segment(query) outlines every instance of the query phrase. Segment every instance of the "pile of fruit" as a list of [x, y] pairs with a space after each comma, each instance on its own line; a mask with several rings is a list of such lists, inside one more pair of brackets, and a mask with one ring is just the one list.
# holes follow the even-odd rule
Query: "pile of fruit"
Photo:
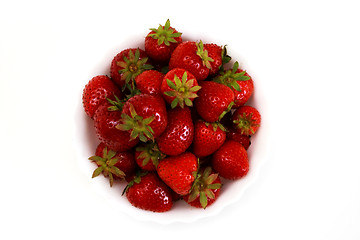
[[218, 198], [222, 185], [221, 179], [237, 180], [245, 176], [249, 169], [249, 161], [247, 153], [250, 143], [250, 137], [257, 132], [262, 118], [256, 108], [246, 105], [254, 90], [253, 81], [246, 71], [239, 68], [238, 62], [231, 64], [231, 57], [227, 54], [226, 47], [200, 41], [182, 41], [182, 33], [171, 27], [168, 19], [164, 26], [152, 28], [145, 38], [144, 50], [138, 47], [125, 49], [118, 53], [112, 60], [109, 75], [94, 76], [85, 86], [82, 97], [85, 112], [93, 121], [99, 143], [95, 151], [95, 155], [89, 158], [97, 167], [94, 171], [92, 177], [102, 175], [109, 179], [111, 187], [115, 181], [128, 181], [123, 193], [132, 205], [138, 208], [155, 212], [168, 212], [176, 201], [185, 201], [193, 207], [205, 208], [211, 205]]

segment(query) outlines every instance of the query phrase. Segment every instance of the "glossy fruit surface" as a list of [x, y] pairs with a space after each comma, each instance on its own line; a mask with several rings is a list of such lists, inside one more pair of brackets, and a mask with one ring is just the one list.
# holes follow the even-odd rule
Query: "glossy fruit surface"
[[213, 155], [212, 160], [212, 164], [214, 171], [218, 172], [220, 176], [224, 178], [233, 180], [238, 179], [244, 177], [248, 173], [249, 169], [249, 162], [247, 153], [243, 145], [238, 142], [231, 140], [227, 140]]

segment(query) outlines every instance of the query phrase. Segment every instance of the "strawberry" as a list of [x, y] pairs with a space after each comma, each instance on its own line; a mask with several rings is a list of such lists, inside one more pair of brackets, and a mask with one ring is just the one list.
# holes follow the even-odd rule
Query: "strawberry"
[[136, 77], [145, 70], [153, 68], [151, 64], [145, 51], [139, 48], [130, 48], [122, 51], [116, 55], [113, 59], [111, 63], [110, 72], [110, 76], [117, 85], [123, 90], [126, 88], [133, 90], [134, 86], [133, 82]]
[[228, 131], [226, 133], [226, 139], [230, 139], [238, 142], [242, 144], [246, 150], [248, 149], [251, 144], [250, 137], [249, 135], [245, 135], [240, 133], [237, 131], [232, 127], [231, 127], [227, 129]]
[[246, 72], [239, 68], [239, 66], [238, 62], [235, 62], [232, 69], [225, 71], [221, 72], [217, 77], [215, 77], [213, 81], [224, 84], [232, 89], [234, 93], [234, 103], [233, 108], [237, 108], [244, 105], [249, 99], [252, 95], [254, 90], [254, 86], [253, 81], [249, 75]]
[[220, 192], [221, 186], [222, 188], [221, 180], [218, 174], [212, 171], [211, 167], [207, 167], [201, 170], [197, 178], [194, 183], [190, 194], [184, 196], [183, 199], [190, 205], [197, 208], [205, 208], [213, 204], [218, 197]]
[[221, 124], [215, 123], [208, 123], [201, 120], [197, 120], [194, 127], [193, 151], [193, 153], [198, 157], [204, 157], [209, 155], [215, 152], [224, 142], [226, 138], [226, 130]]
[[134, 206], [140, 209], [155, 212], [165, 212], [170, 210], [173, 206], [172, 193], [168, 186], [166, 186], [156, 174], [155, 172], [142, 172], [135, 177], [127, 186], [124, 190], [123, 194], [125, 194], [129, 202]]
[[160, 161], [157, 168], [157, 172], [159, 176], [172, 190], [181, 195], [185, 195], [189, 194], [196, 177], [197, 177], [198, 165], [198, 161], [195, 155], [190, 152], [186, 152], [179, 155], [175, 156], [166, 157]]
[[102, 173], [105, 177], [109, 177], [110, 186], [112, 186], [115, 178], [124, 179], [124, 177], [131, 174], [135, 170], [136, 164], [134, 158], [134, 154], [132, 151], [118, 152], [108, 149], [104, 143], [100, 143], [96, 149], [95, 155], [88, 159], [95, 162], [98, 166], [93, 173], [92, 178], [99, 176]]
[[136, 87], [141, 93], [146, 94], [154, 95], [157, 94], [161, 94], [160, 88], [164, 77], [164, 74], [156, 70], [145, 70], [135, 78], [135, 81]]
[[170, 22], [168, 18], [164, 26], [160, 25], [157, 29], [153, 28], [149, 29], [152, 31], [145, 37], [145, 50], [149, 57], [154, 61], [163, 63], [165, 62], [169, 62], [171, 55], [174, 50], [182, 41], [181, 37], [182, 33], [179, 32], [175, 29], [170, 26]]
[[91, 118], [93, 119], [94, 114], [97, 109], [100, 105], [106, 101], [106, 98], [109, 98], [115, 100], [114, 95], [122, 99], [122, 93], [112, 81], [108, 76], [103, 75], [99, 75], [94, 77], [88, 82], [83, 90], [82, 101], [85, 113]]
[[99, 106], [94, 115], [94, 126], [98, 137], [100, 141], [104, 143], [110, 150], [122, 152], [130, 149], [136, 145], [139, 140], [130, 138], [130, 133], [126, 131], [121, 131], [116, 127], [120, 122], [121, 116], [121, 112], [119, 109], [115, 110], [115, 106], [109, 103], [110, 102], [106, 102]]
[[149, 171], [155, 171], [159, 161], [165, 157], [165, 155], [159, 151], [157, 144], [155, 142], [152, 142], [148, 143], [141, 144], [136, 148], [135, 155], [135, 159], [139, 167], [144, 170]]
[[161, 86], [161, 91], [166, 102], [171, 105], [172, 109], [179, 105], [183, 109], [185, 105], [188, 106], [193, 106], [193, 101], [198, 95], [196, 94], [201, 87], [199, 86], [195, 77], [189, 72], [183, 69], [178, 68], [174, 68], [167, 73], [164, 77]]
[[118, 129], [131, 133], [130, 138], [131, 140], [138, 139], [143, 142], [157, 138], [165, 130], [168, 121], [167, 116], [166, 106], [164, 100], [160, 96], [156, 96], [147, 94], [140, 94], [134, 96], [127, 100], [123, 107], [121, 118], [121, 123], [117, 125]]
[[173, 156], [178, 155], [186, 151], [191, 144], [193, 140], [194, 132], [194, 126], [191, 117], [191, 110], [187, 107], [182, 108], [178, 107], [177, 108], [168, 110], [168, 124], [164, 132], [160, 136], [157, 140], [158, 146], [160, 151], [165, 154]]
[[253, 135], [257, 131], [260, 126], [261, 120], [261, 116], [257, 109], [251, 106], [243, 106], [235, 110], [231, 119], [233, 123], [233, 128], [234, 126], [235, 130], [241, 134], [249, 135]]
[[201, 83], [201, 88], [198, 93], [199, 97], [194, 100], [194, 105], [199, 115], [207, 122], [214, 122], [219, 121], [222, 117], [224, 115], [231, 109], [233, 103], [234, 97], [233, 91], [228, 87], [222, 84], [210, 81], [205, 81]]
[[226, 46], [222, 47], [216, 44], [212, 43], [208, 44], [204, 44], [204, 49], [207, 50], [208, 54], [208, 56], [212, 59], [214, 60], [210, 62], [211, 69], [210, 67], [209, 74], [210, 76], [214, 76], [219, 73], [220, 69], [222, 68], [224, 64], [228, 63], [231, 59], [231, 57], [227, 55]]
[[211, 163], [215, 172], [218, 172], [220, 176], [224, 178], [233, 180], [238, 179], [244, 176], [248, 173], [249, 169], [249, 165], [248, 156], [246, 151], [243, 145], [238, 142], [231, 140], [226, 140], [222, 146], [213, 154]]
[[176, 68], [181, 68], [186, 70], [192, 73], [198, 81], [204, 80], [208, 77], [211, 67], [210, 63], [214, 60], [208, 56], [208, 53], [201, 41], [197, 43], [192, 41], [186, 41], [178, 45], [171, 56], [169, 63], [169, 70]]

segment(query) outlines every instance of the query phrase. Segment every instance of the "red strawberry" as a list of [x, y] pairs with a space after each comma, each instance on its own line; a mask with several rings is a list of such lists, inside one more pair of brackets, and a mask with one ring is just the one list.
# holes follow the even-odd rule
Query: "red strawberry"
[[257, 109], [253, 107], [249, 106], [242, 106], [235, 111], [231, 119], [233, 123], [233, 128], [234, 126], [235, 130], [241, 134], [249, 135], [253, 135], [258, 129], [260, 126], [261, 120], [261, 116]]
[[184, 196], [183, 199], [190, 205], [194, 207], [201, 208], [205, 208], [213, 204], [219, 195], [222, 184], [221, 185], [221, 180], [218, 174], [212, 171], [211, 167], [207, 167], [199, 173], [197, 178], [194, 183], [190, 194]]
[[193, 106], [193, 101], [198, 95], [196, 94], [201, 87], [199, 86], [195, 77], [189, 72], [183, 69], [178, 68], [174, 68], [167, 73], [164, 77], [161, 86], [161, 91], [166, 102], [171, 105], [172, 109], [179, 105], [183, 109], [185, 105], [188, 106]]
[[83, 90], [82, 101], [85, 112], [90, 118], [93, 118], [94, 113], [100, 105], [106, 101], [106, 98], [109, 98], [115, 100], [114, 95], [122, 99], [122, 93], [112, 81], [110, 78], [104, 75], [100, 75], [94, 77], [88, 82]]
[[155, 172], [143, 172], [137, 176], [128, 184], [123, 193], [125, 193], [128, 200], [132, 205], [138, 208], [149, 211], [158, 212], [164, 212], [168, 211], [172, 208], [173, 202], [172, 197], [172, 193], [168, 186], [165, 185], [156, 174]]
[[170, 26], [170, 22], [168, 19], [163, 27], [161, 24], [157, 29], [153, 28], [149, 29], [152, 31], [145, 37], [145, 50], [149, 57], [155, 61], [164, 63], [169, 61], [172, 53], [177, 46], [182, 42], [181, 33], [176, 30]]
[[159, 161], [165, 157], [165, 155], [159, 151], [157, 144], [154, 142], [149, 142], [151, 143], [142, 144], [137, 147], [136, 148], [135, 155], [135, 159], [139, 167], [144, 170], [149, 171], [155, 171]]
[[138, 75], [144, 71], [152, 68], [149, 61], [148, 62], [148, 57], [145, 51], [139, 48], [130, 48], [122, 51], [116, 55], [113, 59], [111, 63], [110, 71], [110, 75], [114, 82], [120, 87], [121, 87], [123, 91], [126, 87], [133, 91], [134, 88], [133, 81]]
[[210, 62], [211, 68], [209, 72], [210, 77], [211, 76], [214, 76], [219, 73], [220, 70], [223, 66], [225, 64], [231, 60], [231, 57], [227, 55], [226, 49], [225, 45], [223, 48], [220, 46], [216, 44], [212, 43], [208, 44], [204, 44], [204, 49], [208, 51], [208, 56], [214, 60]]
[[232, 69], [220, 73], [214, 80], [216, 82], [221, 83], [229, 87], [233, 90], [234, 94], [234, 103], [233, 108], [237, 108], [245, 104], [249, 99], [252, 95], [254, 90], [254, 86], [253, 81], [249, 75], [244, 71], [243, 70], [238, 68], [239, 66], [238, 62], [235, 62]]
[[242, 144], [246, 150], [248, 149], [251, 144], [250, 137], [250, 136], [242, 134], [237, 131], [232, 127], [230, 127], [226, 133], [226, 137], [227, 139], [236, 141]]
[[140, 94], [132, 97], [124, 104], [121, 116], [121, 123], [116, 127], [119, 129], [131, 133], [131, 139], [140, 139], [143, 143], [150, 139], [153, 140], [162, 134], [166, 127], [168, 122], [167, 115], [166, 106], [164, 100], [160, 96], [156, 96], [147, 94]]
[[194, 126], [191, 117], [191, 110], [187, 107], [182, 108], [178, 107], [168, 111], [168, 124], [164, 132], [160, 136], [157, 140], [158, 146], [160, 151], [165, 154], [173, 156], [178, 155], [186, 151], [186, 150], [191, 144], [193, 140], [194, 132]]
[[134, 157], [134, 153], [132, 151], [118, 152], [108, 149], [104, 143], [100, 143], [97, 147], [96, 151], [94, 156], [90, 157], [89, 160], [93, 161], [97, 164], [98, 168], [95, 169], [92, 176], [93, 178], [100, 175], [102, 173], [105, 177], [109, 177], [110, 185], [111, 186], [113, 185], [114, 179], [121, 178], [119, 179], [124, 179], [125, 176], [132, 174], [135, 169], [136, 165]]
[[194, 104], [197, 111], [200, 116], [207, 122], [215, 122], [219, 120], [223, 115], [231, 109], [233, 103], [234, 97], [233, 91], [228, 87], [222, 84], [214, 82], [209, 81], [205, 81], [201, 83], [201, 88], [198, 93], [199, 97], [195, 99], [195, 103]]
[[197, 175], [198, 165], [198, 161], [195, 155], [189, 152], [186, 152], [179, 155], [167, 157], [160, 161], [157, 168], [157, 172], [159, 176], [172, 190], [181, 195], [187, 195], [190, 191]]
[[121, 115], [121, 110], [114, 110], [114, 106], [108, 102], [106, 102], [99, 106], [94, 115], [94, 126], [98, 137], [100, 141], [104, 143], [110, 150], [122, 152], [130, 149], [136, 145], [140, 140], [136, 139], [130, 140], [130, 132], [118, 130], [116, 126], [120, 123]]
[[238, 179], [244, 176], [248, 173], [249, 169], [249, 165], [248, 156], [246, 151], [243, 145], [238, 142], [231, 140], [226, 140], [224, 144], [213, 154], [212, 160], [212, 164], [214, 171], [219, 173], [220, 176], [224, 178], [233, 180]]
[[202, 41], [198, 43], [192, 41], [188, 41], [180, 44], [178, 46], [174, 51], [170, 58], [169, 67], [170, 70], [176, 68], [182, 68], [192, 73], [198, 81], [205, 80], [209, 74], [209, 70], [211, 67], [210, 62], [214, 60], [208, 56], [208, 52], [204, 48]]
[[164, 77], [164, 74], [156, 70], [147, 70], [139, 74], [135, 79], [136, 87], [141, 93], [146, 94], [154, 95], [157, 94], [161, 94], [160, 88]]
[[201, 120], [197, 120], [195, 124], [194, 130], [193, 149], [193, 153], [198, 157], [204, 157], [209, 155], [215, 152], [224, 142], [226, 138], [226, 134], [225, 129], [221, 124], [215, 123], [210, 124]]

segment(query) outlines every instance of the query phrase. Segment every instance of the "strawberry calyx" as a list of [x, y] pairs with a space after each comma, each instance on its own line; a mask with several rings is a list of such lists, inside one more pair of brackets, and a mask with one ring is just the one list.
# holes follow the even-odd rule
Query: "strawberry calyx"
[[120, 100], [114, 93], [114, 96], [115, 100], [111, 100], [113, 99], [106, 98], [108, 102], [109, 102], [111, 106], [108, 107], [108, 111], [122, 111], [123, 106], [125, 101], [124, 100]]
[[137, 49], [136, 50], [134, 54], [132, 50], [129, 50], [128, 59], [125, 55], [123, 58], [124, 61], [119, 61], [118, 60], [117, 65], [123, 68], [119, 70], [119, 73], [122, 74], [121, 77], [122, 80], [125, 80], [125, 85], [124, 85], [122, 90], [125, 90], [126, 87], [130, 89], [131, 90], [135, 88], [133, 80], [140, 74], [145, 70], [153, 69], [153, 65], [147, 64], [148, 59], [147, 57], [140, 59], [140, 52], [139, 48]]
[[157, 44], [160, 45], [164, 43], [166, 46], [170, 46], [170, 43], [177, 43], [176, 37], [179, 37], [183, 34], [179, 32], [175, 32], [175, 29], [171, 28], [169, 19], [167, 19], [167, 20], [164, 26], [163, 26], [159, 24], [159, 26], [156, 30], [156, 28], [151, 28], [149, 29], [155, 33], [151, 33], [147, 36], [154, 38], [152, 39], [158, 39], [158, 40]]
[[253, 119], [253, 113], [247, 114], [244, 112], [243, 114], [237, 117], [237, 119], [233, 120], [234, 125], [235, 123], [235, 128], [240, 131], [241, 134], [250, 135], [255, 133], [254, 128], [258, 127], [259, 125]]
[[196, 54], [201, 58], [203, 65], [207, 67], [209, 69], [211, 69], [211, 64], [209, 63], [215, 61], [210, 57], [208, 55], [208, 51], [204, 49], [204, 46], [202, 41], [200, 40], [201, 41], [196, 43], [197, 49]]
[[209, 127], [211, 125], [213, 129], [214, 132], [216, 132], [219, 127], [222, 131], [227, 132], [227, 130], [224, 126], [224, 125], [217, 121], [218, 122], [211, 122], [213, 123], [206, 122], [202, 120], [200, 121], [203, 121], [206, 127]]
[[230, 102], [226, 110], [223, 111], [220, 115], [217, 122], [221, 122], [220, 121], [227, 113], [231, 111], [232, 108], [235, 103], [233, 100], [232, 102]]
[[212, 190], [215, 189], [219, 189], [223, 186], [222, 185], [221, 183], [214, 183], [218, 176], [218, 173], [212, 173], [212, 171], [211, 167], [206, 167], [204, 171], [201, 173], [197, 174], [197, 176], [193, 184], [192, 189], [189, 195], [188, 202], [192, 202], [193, 201], [199, 197], [199, 200], [201, 205], [205, 210], [206, 206], [207, 208], [208, 202], [207, 198], [212, 199], [216, 198]]
[[157, 144], [154, 142], [150, 142], [150, 143], [136, 147], [136, 151], [141, 152], [138, 158], [143, 159], [142, 164], [142, 166], [144, 166], [148, 164], [151, 161], [154, 165], [156, 167], [161, 159], [165, 158], [166, 155], [162, 153], [159, 149]]
[[116, 128], [123, 131], [131, 131], [130, 136], [130, 141], [139, 138], [139, 140], [143, 142], [147, 142], [148, 138], [154, 141], [153, 135], [154, 133], [153, 129], [149, 125], [155, 118], [155, 116], [151, 116], [145, 119], [141, 116], [137, 114], [133, 105], [129, 104], [130, 116], [124, 113], [123, 112], [121, 116], [122, 118], [122, 123], [117, 125]]
[[148, 172], [146, 171], [140, 170], [136, 172], [136, 174], [132, 180], [127, 184], [122, 193], [123, 196], [135, 183], [138, 184], [141, 182], [141, 177], [146, 176]]
[[187, 106], [193, 106], [192, 100], [189, 100], [195, 98], [199, 96], [195, 93], [201, 89], [201, 86], [195, 85], [194, 84], [195, 79], [192, 79], [188, 80], [187, 77], [187, 72], [185, 71], [183, 75], [181, 81], [177, 75], [174, 75], [174, 79], [175, 83], [173, 83], [170, 79], [166, 79], [168, 86], [173, 90], [169, 91], [163, 93], [170, 97], [175, 97], [173, 101], [171, 103], [171, 107], [174, 108], [179, 105], [182, 108], [184, 108], [184, 104]]
[[88, 159], [94, 162], [99, 166], [93, 171], [92, 178], [99, 176], [102, 173], [105, 177], [109, 177], [110, 186], [112, 186], [114, 181], [114, 175], [118, 177], [123, 178], [125, 177], [125, 173], [114, 165], [118, 162], [118, 158], [115, 157], [116, 153], [116, 152], [112, 150], [108, 150], [106, 146], [103, 151], [102, 157], [100, 156], [92, 156]]
[[225, 44], [224, 47], [222, 49], [222, 54], [221, 52], [222, 60], [222, 64], [219, 69], [220, 69], [220, 72], [224, 72], [224, 65], [230, 62], [232, 58], [227, 53], [227, 49]]
[[226, 71], [222, 71], [217, 77], [212, 80], [215, 82], [220, 83], [225, 85], [229, 87], [238, 91], [241, 91], [238, 81], [246, 81], [250, 79], [251, 78], [245, 75], [245, 73], [247, 72], [243, 71], [237, 73], [237, 71], [239, 67], [239, 63], [237, 61], [233, 64], [233, 68]]

